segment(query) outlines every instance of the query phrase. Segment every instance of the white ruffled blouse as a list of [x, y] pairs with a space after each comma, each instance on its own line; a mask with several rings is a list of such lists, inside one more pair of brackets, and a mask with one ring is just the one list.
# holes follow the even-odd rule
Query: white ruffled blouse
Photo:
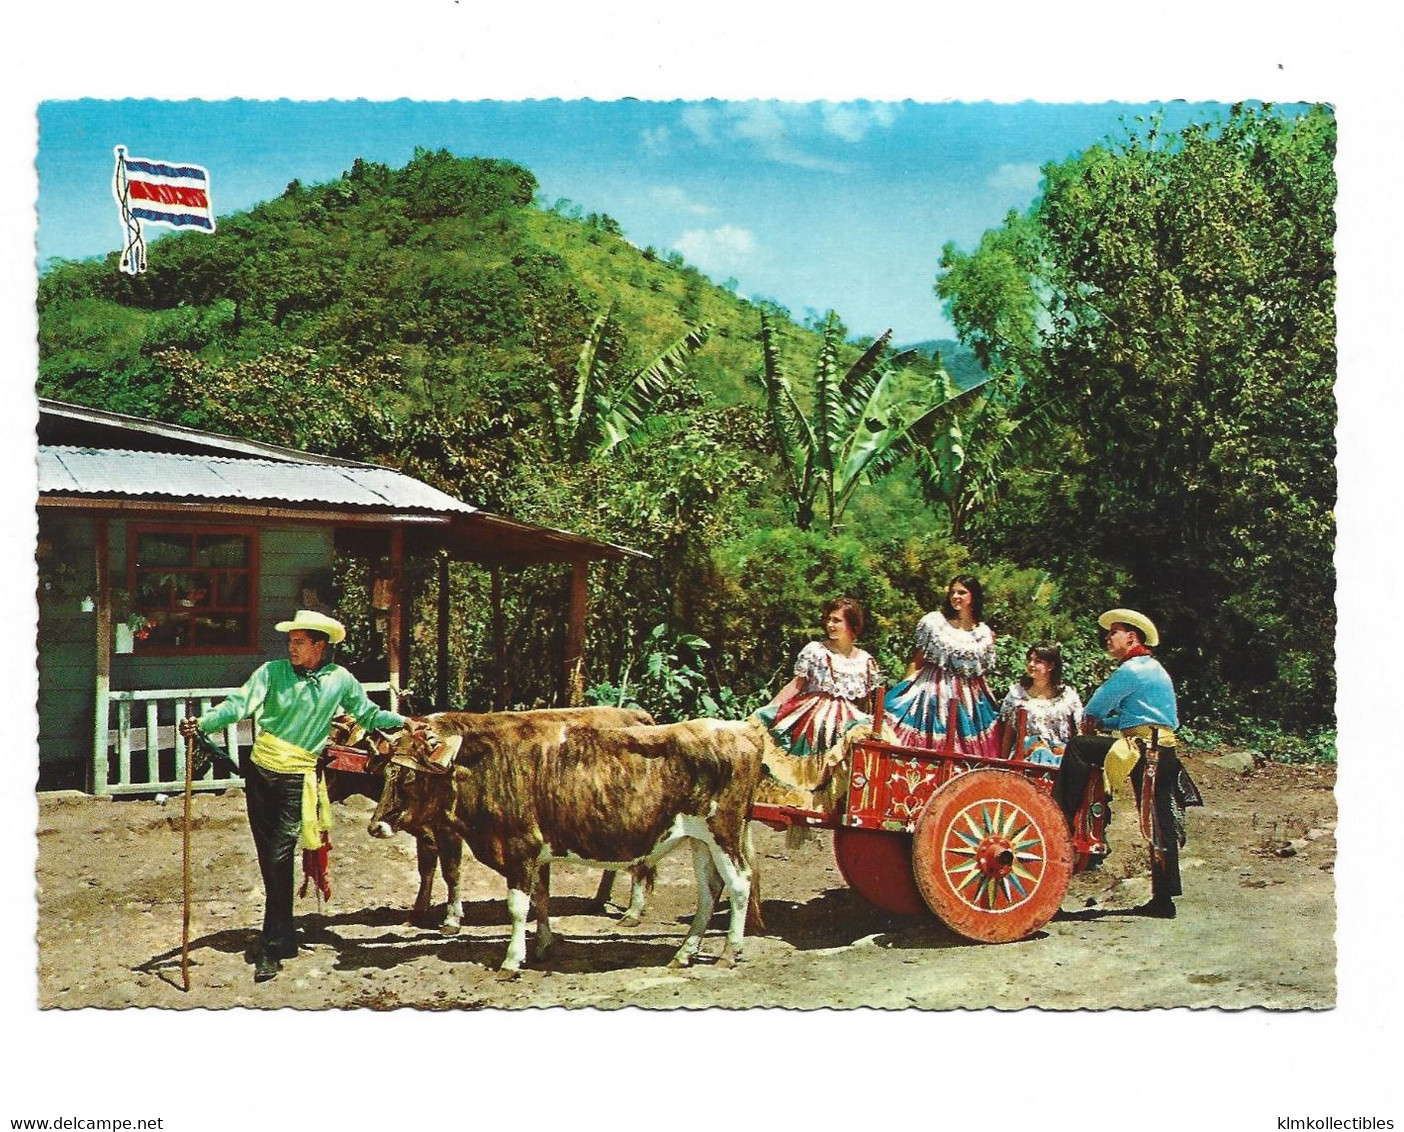
[[850, 656], [845, 657], [828, 648], [822, 641], [810, 641], [801, 651], [795, 663], [794, 674], [805, 679], [803, 694], [819, 692], [853, 701], [862, 701], [882, 682], [881, 672], [872, 657], [863, 650], [855, 647]]
[[1066, 684], [1059, 695], [1051, 698], [1033, 697], [1021, 683], [1015, 683], [1010, 689], [1001, 706], [1000, 717], [1011, 729], [1017, 726], [1017, 716], [1020, 709], [1026, 712], [1025, 737], [1038, 737], [1051, 746], [1064, 747], [1080, 728], [1084, 713], [1082, 701], [1075, 689]]
[[970, 630], [962, 630], [948, 621], [939, 610], [926, 614], [917, 625], [914, 636], [914, 646], [923, 653], [926, 664], [948, 669], [961, 676], [981, 676], [996, 664], [997, 655], [993, 631], [982, 621]]

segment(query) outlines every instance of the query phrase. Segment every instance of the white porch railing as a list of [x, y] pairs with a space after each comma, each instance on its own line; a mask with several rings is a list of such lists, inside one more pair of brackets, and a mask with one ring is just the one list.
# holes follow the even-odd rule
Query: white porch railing
[[[177, 725], [183, 717], [200, 714], [238, 689], [230, 688], [154, 689], [115, 691], [108, 692], [106, 729], [100, 728], [94, 745], [92, 774], [93, 794], [110, 795], [183, 792], [185, 777], [185, 743], [179, 739]], [[252, 745], [251, 721], [245, 720], [224, 729], [222, 745], [217, 734], [211, 738], [237, 763], [242, 749]], [[194, 790], [219, 790], [242, 786], [242, 779], [213, 766], [191, 784]], [[368, 693], [390, 693], [389, 682], [362, 684]]]

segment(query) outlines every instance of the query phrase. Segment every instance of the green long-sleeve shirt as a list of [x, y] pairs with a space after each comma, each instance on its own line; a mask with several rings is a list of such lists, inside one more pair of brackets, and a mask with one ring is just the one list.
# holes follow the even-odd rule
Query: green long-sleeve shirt
[[405, 725], [405, 717], [382, 709], [370, 700], [353, 674], [332, 662], [311, 673], [298, 674], [287, 659], [263, 663], [239, 690], [201, 715], [198, 724], [203, 732], [215, 732], [252, 715], [258, 728], [309, 752], [318, 753], [327, 742], [331, 719], [343, 712], [349, 713], [363, 728], [399, 728]]

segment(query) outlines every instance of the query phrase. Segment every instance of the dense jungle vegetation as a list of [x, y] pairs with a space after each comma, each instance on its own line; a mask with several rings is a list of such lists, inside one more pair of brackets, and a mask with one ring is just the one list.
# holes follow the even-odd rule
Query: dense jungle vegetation
[[[653, 560], [593, 570], [587, 665], [593, 698], [636, 700], [664, 717], [748, 712], [783, 682], [826, 597], [848, 592], [872, 612], [864, 643], [894, 679], [903, 671], [912, 628], [958, 569], [981, 576], [1005, 669], [992, 684], [1001, 694], [1034, 639], [1061, 639], [1083, 694], [1104, 674], [1093, 618], [1110, 604], [1137, 606], [1157, 619], [1191, 730], [1250, 742], [1278, 758], [1334, 757], [1334, 118], [1324, 107], [1291, 117], [1264, 107], [1168, 134], [1148, 120], [1068, 161], [1046, 165], [1040, 198], [967, 250], [948, 245], [933, 268], [933, 302], [944, 302], [963, 342], [898, 353], [888, 339], [853, 340], [836, 312], [793, 314], [709, 280], [677, 254], [632, 246], [612, 217], [541, 200], [531, 171], [508, 162], [420, 150], [402, 170], [360, 160], [331, 184], [289, 184], [281, 197], [220, 221], [218, 232], [154, 240], [147, 274], [128, 278], [106, 260], [51, 264], [39, 279], [40, 394], [397, 467], [490, 510], [648, 551]], [[558, 694], [565, 582], [559, 570], [532, 568], [507, 579], [511, 702], [539, 704]], [[487, 708], [493, 689], [486, 574], [453, 567], [453, 706]], [[428, 628], [437, 594], [433, 563], [416, 563], [414, 590]], [[342, 574], [343, 613], [359, 627], [357, 575]], [[432, 689], [433, 648], [426, 637], [411, 682]]]

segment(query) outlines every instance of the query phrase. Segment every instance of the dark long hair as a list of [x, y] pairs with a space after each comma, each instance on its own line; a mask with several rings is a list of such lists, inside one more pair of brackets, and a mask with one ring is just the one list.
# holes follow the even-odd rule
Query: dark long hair
[[959, 574], [950, 579], [941, 609], [942, 614], [948, 619], [955, 617], [955, 612], [950, 603], [949, 596], [951, 589], [958, 583], [971, 593], [971, 615], [977, 624], [983, 621], [983, 588], [978, 578], [969, 574]]
[[[1052, 664], [1050, 680], [1055, 692], [1061, 694], [1063, 690], [1063, 658], [1060, 645], [1053, 643], [1041, 643], [1030, 647], [1026, 655], [1026, 661], [1036, 658]], [[1018, 681], [1027, 691], [1032, 685], [1032, 678], [1026, 672], [1019, 677]]]

